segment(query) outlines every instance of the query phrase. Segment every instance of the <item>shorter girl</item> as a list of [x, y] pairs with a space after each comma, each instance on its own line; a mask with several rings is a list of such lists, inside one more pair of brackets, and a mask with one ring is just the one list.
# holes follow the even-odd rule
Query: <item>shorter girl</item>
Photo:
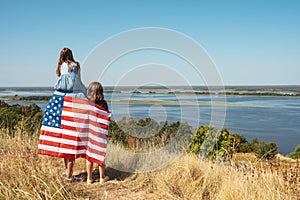
[[[101, 83], [97, 82], [91, 82], [88, 87], [87, 91], [87, 95], [86, 95], [89, 100], [102, 107], [108, 111], [108, 107], [107, 103], [104, 99], [103, 90]], [[91, 162], [87, 160], [86, 162], [87, 178], [87, 184], [92, 184], [93, 181], [92, 176], [93, 162]], [[109, 176], [105, 176], [105, 165], [103, 161], [103, 165], [99, 165], [100, 184], [104, 183], [109, 180]]]

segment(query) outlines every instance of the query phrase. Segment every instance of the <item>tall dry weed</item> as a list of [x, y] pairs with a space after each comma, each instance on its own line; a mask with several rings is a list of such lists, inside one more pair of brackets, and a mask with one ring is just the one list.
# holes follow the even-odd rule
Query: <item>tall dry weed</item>
[[[299, 166], [294, 166], [292, 172], [288, 173], [284, 173], [284, 170], [279, 169], [275, 171], [267, 167], [266, 163], [260, 164], [257, 163], [253, 164], [249, 163], [245, 166], [242, 167], [222, 162], [214, 162], [200, 159], [196, 156], [186, 154], [173, 164], [157, 172], [148, 175], [148, 179], [151, 180], [151, 187], [155, 188], [155, 192], [161, 194], [162, 197], [170, 199], [202, 199], [221, 200], [228, 199], [244, 199], [263, 200], [300, 199], [300, 195], [299, 190], [300, 186], [299, 177]], [[289, 178], [287, 181], [287, 174], [289, 174]]]
[[0, 158], [1, 162], [0, 169], [0, 199], [73, 199], [77, 199], [76, 193], [72, 193], [72, 189], [61, 179], [55, 166], [61, 165], [61, 162], [57, 159], [53, 159], [49, 157], [42, 157], [37, 155], [37, 135], [24, 135], [20, 132], [17, 132], [14, 137], [1, 133], [0, 149]]
[[[0, 199], [87, 199], [133, 199], [186, 199], [202, 199], [206, 200], [241, 199], [259, 199], [270, 200], [283, 199], [300, 200], [300, 171], [299, 162], [293, 161], [289, 161], [289, 165], [285, 160], [277, 160], [272, 163], [256, 160], [252, 157], [247, 155], [239, 161], [229, 163], [205, 160], [195, 155], [187, 154], [179, 155], [170, 155], [171, 159], [168, 165], [159, 168], [154, 171], [146, 173], [134, 173], [134, 167], [140, 167], [143, 171], [163, 161], [165, 155], [156, 154], [156, 160], [147, 156], [140, 160], [130, 154], [126, 158], [119, 147], [110, 146], [107, 156], [107, 168], [113, 169], [115, 167], [125, 168], [132, 167], [132, 174], [128, 173], [119, 179], [117, 170], [108, 170], [107, 172], [113, 179], [105, 185], [101, 186], [94, 184], [88, 187], [85, 182], [67, 184], [60, 176], [63, 165], [62, 159], [55, 158], [37, 155], [37, 140], [38, 134], [30, 135], [24, 135], [20, 132], [16, 133], [13, 137], [0, 131]], [[84, 159], [81, 163], [76, 160], [76, 167], [84, 168]]]

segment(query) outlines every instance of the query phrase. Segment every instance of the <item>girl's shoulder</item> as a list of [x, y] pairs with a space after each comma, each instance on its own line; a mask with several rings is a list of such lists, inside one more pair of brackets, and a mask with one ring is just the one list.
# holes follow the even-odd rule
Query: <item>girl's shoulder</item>
[[60, 72], [61, 70], [61, 75], [64, 74], [66, 74], [69, 70], [68, 64], [65, 62], [64, 61], [61, 65]]
[[61, 74], [67, 74], [65, 73], [73, 71], [77, 72], [78, 70], [77, 68], [78, 66], [76, 62], [66, 63], [68, 62], [63, 62], [61, 65]]
[[108, 109], [108, 105], [106, 101], [104, 100], [96, 100], [95, 103], [96, 104], [106, 109], [107, 111]]
[[63, 62], [61, 65], [62, 67], [65, 66], [63, 67], [68, 66], [66, 67], [70, 66], [73, 67], [77, 67], [78, 63], [79, 62]]

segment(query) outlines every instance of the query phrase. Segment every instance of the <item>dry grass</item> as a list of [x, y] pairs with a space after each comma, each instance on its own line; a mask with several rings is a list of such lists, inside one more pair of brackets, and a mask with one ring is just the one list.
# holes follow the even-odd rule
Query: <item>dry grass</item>
[[[68, 184], [61, 179], [60, 174], [63, 169], [63, 164], [62, 159], [53, 158], [46, 156], [37, 155], [37, 141], [38, 133], [31, 137], [17, 133], [15, 137], [10, 137], [2, 131], [0, 131], [1, 136], [0, 147], [0, 199], [215, 199], [248, 199], [300, 199], [300, 170], [299, 163], [294, 160], [283, 158], [282, 157], [272, 163], [259, 161], [248, 155], [238, 155], [233, 163], [213, 162], [200, 159], [196, 156], [187, 154], [182, 156], [167, 166], [153, 172], [145, 173], [129, 173], [118, 171], [113, 168], [122, 159], [123, 165], [131, 165], [133, 157], [120, 157], [120, 150], [113, 147], [110, 149], [107, 157], [107, 174], [113, 179], [102, 186], [96, 183], [88, 186], [85, 182], [79, 182]], [[85, 163], [83, 159], [76, 160], [75, 170], [75, 174], [84, 174]], [[143, 169], [149, 164], [146, 160], [141, 161], [135, 160], [135, 162], [144, 163], [145, 166], [137, 165]], [[158, 162], [162, 161], [158, 156]], [[95, 169], [95, 178], [97, 173]]]

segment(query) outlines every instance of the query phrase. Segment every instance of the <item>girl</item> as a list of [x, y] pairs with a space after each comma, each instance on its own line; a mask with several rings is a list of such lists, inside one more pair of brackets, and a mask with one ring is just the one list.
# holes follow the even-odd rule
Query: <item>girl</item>
[[[67, 95], [70, 96], [82, 98], [85, 98], [86, 88], [82, 82], [80, 76], [80, 66], [79, 62], [75, 61], [71, 49], [67, 48], [63, 48], [60, 53], [60, 54], [56, 70], [56, 73], [59, 78], [57, 82], [54, 87], [55, 90], [63, 96]], [[75, 177], [73, 177], [73, 169], [75, 161], [75, 159], [71, 158], [64, 158], [64, 162], [66, 170], [66, 172], [62, 173], [62, 177], [69, 181], [73, 181]]]
[[[108, 111], [108, 107], [107, 103], [104, 99], [103, 90], [101, 83], [97, 82], [93, 82], [89, 84], [87, 91], [87, 95], [86, 95], [89, 100], [102, 107]], [[87, 178], [87, 184], [92, 184], [93, 181], [92, 176], [93, 162], [91, 162], [87, 160], [86, 162]], [[99, 165], [100, 184], [104, 183], [109, 180], [109, 176], [105, 176], [105, 165], [104, 163], [101, 165]]]
[[81, 93], [85, 94], [86, 93], [86, 89], [80, 78], [80, 66], [79, 62], [75, 61], [73, 55], [72, 51], [68, 48], [63, 48], [60, 53], [60, 55], [56, 71], [56, 73], [59, 78], [56, 84], [55, 83], [54, 89], [60, 92], [67, 93], [72, 93], [70, 92], [77, 93]]

